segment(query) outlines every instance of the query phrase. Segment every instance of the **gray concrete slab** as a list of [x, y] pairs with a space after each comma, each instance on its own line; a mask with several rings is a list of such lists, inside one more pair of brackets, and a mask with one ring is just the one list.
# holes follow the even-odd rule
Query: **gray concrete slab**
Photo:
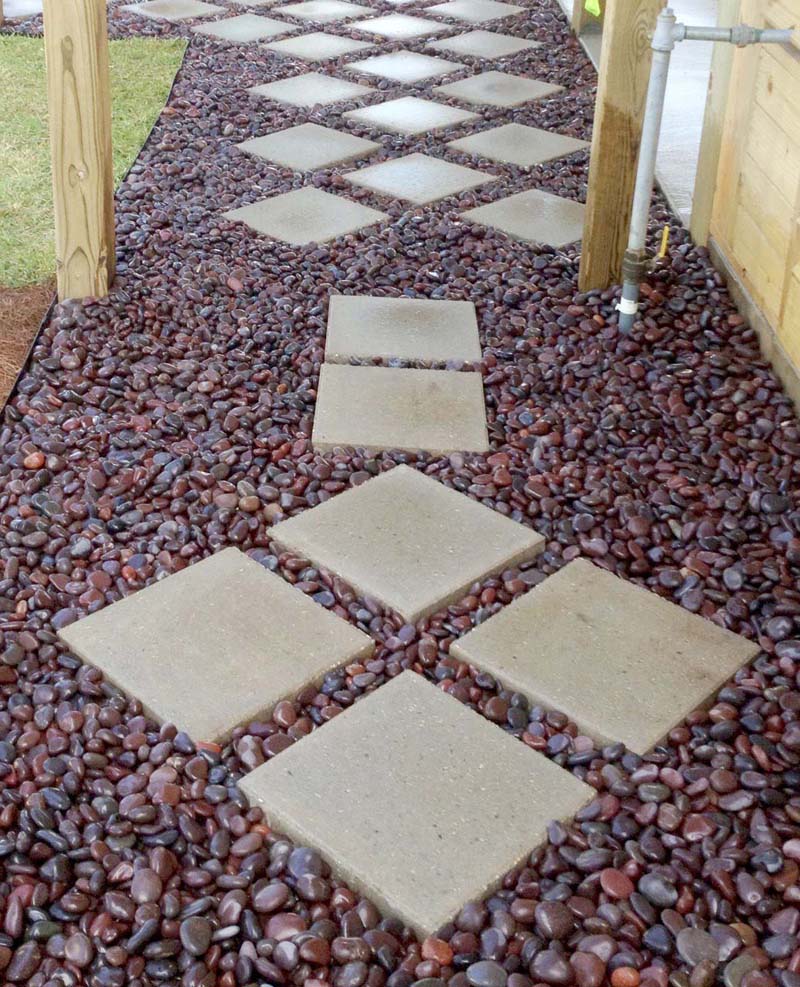
[[353, 29], [375, 34], [388, 39], [397, 40], [408, 39], [443, 32], [448, 30], [447, 26], [426, 18], [408, 15], [403, 13], [393, 13], [354, 22], [351, 26]]
[[322, 23], [328, 23], [345, 20], [371, 13], [373, 8], [360, 4], [348, 2], [344, 0], [304, 0], [304, 2], [287, 4], [273, 8], [276, 14]]
[[427, 47], [441, 51], [452, 52], [457, 54], [490, 59], [506, 57], [527, 50], [540, 47], [540, 43], [510, 35], [479, 29], [444, 39], [428, 42]]
[[529, 167], [590, 148], [590, 143], [567, 136], [520, 124], [511, 123], [448, 142], [448, 146], [469, 154], [495, 161]]
[[366, 42], [322, 32], [312, 32], [263, 45], [268, 49], [284, 56], [302, 59], [308, 61], [323, 61], [337, 58], [342, 55], [375, 47], [374, 43]]
[[522, 13], [526, 8], [514, 4], [499, 2], [495, 0], [447, 0], [447, 2], [441, 3], [426, 7], [426, 13], [473, 23], [482, 23], [502, 19]]
[[496, 180], [497, 176], [422, 154], [416, 153], [362, 168], [344, 175], [345, 180], [388, 197], [404, 199], [416, 204], [426, 204]]
[[404, 83], [414, 83], [450, 73], [464, 68], [463, 64], [407, 50], [400, 50], [367, 58], [362, 60], [348, 63], [347, 69], [387, 78]]
[[291, 33], [300, 30], [298, 26], [287, 22], [255, 14], [244, 14], [203, 24], [192, 28], [193, 32], [231, 43], [246, 43]]
[[154, 19], [162, 19], [175, 22], [190, 19], [210, 16], [228, 12], [224, 6], [206, 3], [201, 0], [147, 0], [149, 2], [124, 5], [121, 9], [146, 17]]
[[458, 108], [413, 96], [406, 96], [343, 113], [344, 117], [368, 126], [377, 130], [408, 134], [421, 134], [463, 123], [477, 118], [477, 114]]
[[561, 91], [562, 87], [525, 77], [498, 71], [489, 71], [450, 83], [435, 87], [434, 92], [446, 96], [470, 103], [503, 107], [517, 106], [529, 101], [546, 97]]
[[247, 89], [250, 94], [305, 108], [355, 99], [374, 91], [371, 87], [336, 78], [322, 73], [310, 72]]
[[486, 205], [464, 211], [461, 215], [463, 219], [495, 228], [524, 241], [561, 247], [582, 238], [585, 206], [577, 202], [534, 189], [515, 194]]
[[246, 152], [286, 167], [301, 171], [315, 170], [358, 158], [364, 158], [381, 148], [381, 144], [346, 133], [311, 123], [306, 123], [241, 143], [237, 146]]

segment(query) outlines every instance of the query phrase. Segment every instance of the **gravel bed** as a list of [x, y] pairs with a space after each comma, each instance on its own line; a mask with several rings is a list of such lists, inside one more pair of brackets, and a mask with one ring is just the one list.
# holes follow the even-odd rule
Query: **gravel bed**
[[[668, 987], [800, 987], [800, 698], [799, 487], [800, 429], [792, 407], [704, 252], [676, 226], [667, 259], [651, 277], [642, 324], [626, 339], [615, 329], [614, 292], [577, 292], [577, 250], [535, 249], [458, 218], [462, 210], [534, 186], [583, 201], [588, 157], [583, 152], [532, 170], [482, 163], [445, 149], [445, 140], [512, 120], [588, 137], [595, 74], [551, 0], [523, 0], [531, 15], [489, 26], [545, 42], [540, 49], [487, 64], [565, 86], [555, 97], [510, 111], [481, 110], [483, 121], [415, 138], [383, 135], [376, 161], [420, 150], [497, 174], [499, 181], [430, 206], [411, 208], [355, 188], [341, 178], [353, 164], [314, 173], [312, 183], [389, 212], [391, 221], [325, 245], [298, 249], [261, 238], [220, 216], [228, 208], [306, 184], [306, 177], [241, 154], [236, 142], [307, 120], [364, 134], [340, 114], [385, 96], [429, 93], [438, 79], [409, 88], [342, 71], [349, 57], [316, 66], [194, 36], [168, 106], [117, 197], [119, 277], [108, 300], [60, 305], [44, 330], [0, 428], [0, 972], [12, 985], [288, 985], [468, 987]], [[406, 668], [415, 669], [596, 788], [597, 798], [572, 824], [551, 826], [548, 840], [484, 902], [469, 904], [440, 935], [422, 942], [335, 879], [313, 849], [291, 846], [240, 795], [235, 780]], [[57, 645], [58, 628], [227, 545], [236, 545], [378, 640], [375, 657], [278, 706], [270, 720], [241, 728], [222, 751], [150, 722], [138, 706]], [[562, 714], [539, 709], [448, 654], [450, 642], [579, 555], [760, 643], [761, 656], [644, 760], [617, 746], [598, 750]], [[314, 454], [309, 441], [330, 291], [474, 300], [478, 308], [492, 452], [488, 455]], [[268, 527], [400, 462], [408, 462], [546, 536], [547, 549], [535, 563], [474, 586], [463, 600], [414, 626], [270, 543]], [[250, 98], [245, 89], [311, 68], [376, 86], [375, 99], [306, 111]], [[189, 35], [189, 29], [132, 16], [112, 6], [110, 34]], [[375, 48], [426, 50], [424, 39]], [[671, 217], [657, 200], [652, 231]], [[365, 37], [332, 23], [329, 33]], [[39, 31], [36, 17], [14, 29]], [[481, 62], [452, 55], [474, 72]]]

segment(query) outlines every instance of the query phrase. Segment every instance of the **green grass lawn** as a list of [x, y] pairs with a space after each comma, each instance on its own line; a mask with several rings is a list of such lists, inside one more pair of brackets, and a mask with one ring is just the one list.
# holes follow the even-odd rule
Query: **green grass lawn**
[[[49, 144], [48, 139], [44, 49], [42, 39], [0, 35], [0, 97], [3, 123], [0, 129], [0, 286], [16, 287], [39, 282], [54, 274], [53, 219]], [[110, 42], [112, 97], [112, 134], [115, 182], [119, 182], [138, 153], [165, 102], [186, 47], [185, 41], [138, 38]]]

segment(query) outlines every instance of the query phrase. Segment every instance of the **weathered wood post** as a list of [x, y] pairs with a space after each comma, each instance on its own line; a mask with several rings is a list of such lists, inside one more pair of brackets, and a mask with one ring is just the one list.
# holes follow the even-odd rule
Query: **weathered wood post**
[[106, 0], [44, 0], [44, 32], [47, 69], [49, 117], [54, 202], [58, 299], [106, 296], [113, 280], [115, 266], [111, 113]]
[[665, 4], [665, 0], [640, 0], [636, 3], [625, 0], [611, 0], [606, 4], [590, 164], [579, 282], [581, 290], [600, 289], [620, 280], [622, 258], [626, 248], [636, 170], [651, 60], [650, 42], [658, 14]]

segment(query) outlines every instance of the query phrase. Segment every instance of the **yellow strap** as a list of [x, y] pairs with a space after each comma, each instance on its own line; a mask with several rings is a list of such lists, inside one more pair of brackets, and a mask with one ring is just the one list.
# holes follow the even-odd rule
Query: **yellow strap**
[[599, 0], [585, 0], [585, 10], [592, 15], [599, 18], [602, 14], [601, 8]]
[[666, 254], [668, 246], [670, 234], [670, 225], [665, 225], [662, 232], [661, 243], [658, 255], [658, 259], [664, 258]]

